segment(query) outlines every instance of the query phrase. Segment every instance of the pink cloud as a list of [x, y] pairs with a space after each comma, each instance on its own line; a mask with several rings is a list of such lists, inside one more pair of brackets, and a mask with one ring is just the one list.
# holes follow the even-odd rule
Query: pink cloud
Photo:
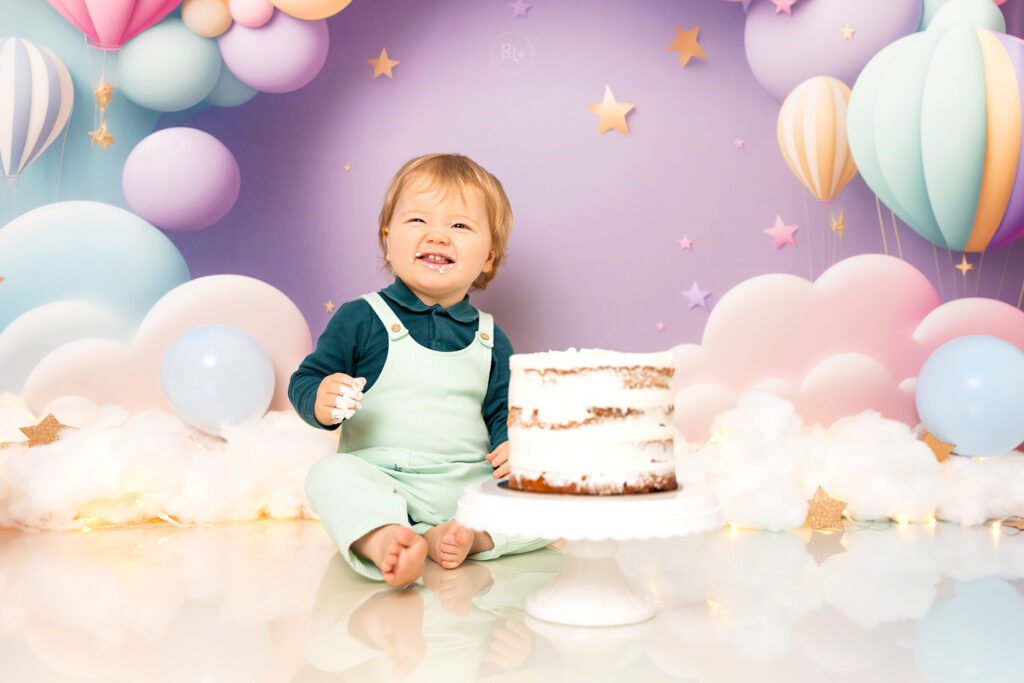
[[270, 410], [290, 410], [287, 388], [290, 375], [312, 348], [311, 334], [304, 318], [293, 302], [279, 290], [257, 279], [238, 275], [215, 275], [189, 281], [168, 292], [148, 311], [129, 345], [105, 339], [84, 339], [65, 344], [45, 356], [34, 368], [25, 384], [23, 400], [37, 414], [51, 401], [66, 394], [82, 396], [100, 404], [115, 403], [134, 413], [153, 408], [172, 411], [161, 390], [160, 368], [164, 352], [177, 337], [195, 327], [212, 324], [230, 325], [241, 330], [259, 341], [274, 363], [275, 389]]
[[827, 270], [814, 283], [794, 275], [774, 274], [757, 276], [739, 284], [723, 296], [708, 318], [701, 345], [681, 345], [672, 350], [676, 357], [676, 424], [689, 441], [705, 440], [713, 416], [734, 406], [739, 395], [752, 387], [768, 389], [794, 402], [803, 420], [828, 426], [837, 419], [872, 408], [885, 416], [911, 424], [918, 422], [913, 394], [918, 371], [931, 352], [949, 340], [974, 333], [1000, 337], [1024, 349], [1024, 313], [1006, 303], [986, 298], [963, 298], [943, 304], [929, 280], [913, 266], [895, 257], [867, 254], [844, 259]]

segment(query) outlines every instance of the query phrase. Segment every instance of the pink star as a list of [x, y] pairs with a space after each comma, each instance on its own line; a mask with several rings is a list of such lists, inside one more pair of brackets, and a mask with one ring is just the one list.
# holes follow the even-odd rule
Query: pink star
[[689, 300], [689, 305], [688, 310], [691, 310], [699, 306], [709, 311], [706, 300], [711, 293], [708, 291], [701, 290], [695, 280], [690, 289], [682, 292]]
[[527, 3], [523, 0], [515, 0], [515, 3], [505, 3], [509, 6], [512, 7], [514, 12], [513, 19], [520, 17], [527, 18], [527, 12], [532, 6], [532, 4]]
[[791, 16], [791, 8], [793, 4], [795, 4], [796, 0], [770, 0], [776, 7], [776, 14], [783, 12]]
[[733, 143], [737, 148], [739, 150], [743, 150], [744, 148], [744, 140], [740, 139], [735, 139], [734, 141], [733, 139]]
[[666, 327], [665, 323], [661, 321], [660, 321], [656, 323], [656, 327], [659, 332], [664, 331], [665, 327]]
[[777, 250], [786, 244], [797, 246], [793, 238], [793, 233], [800, 228], [797, 226], [789, 225], [785, 225], [780, 215], [777, 214], [776, 222], [772, 227], [764, 230], [763, 232], [772, 236], [775, 241], [775, 247]]
[[682, 239], [677, 240], [680, 246], [680, 251], [687, 250], [692, 250], [692, 240], [690, 240], [686, 234]]

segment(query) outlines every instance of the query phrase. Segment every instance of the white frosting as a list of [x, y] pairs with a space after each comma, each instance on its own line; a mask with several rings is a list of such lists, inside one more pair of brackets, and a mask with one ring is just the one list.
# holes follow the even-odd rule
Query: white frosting
[[529, 368], [540, 369], [562, 369], [591, 368], [605, 366], [622, 367], [651, 366], [661, 368], [674, 368], [674, 356], [669, 352], [643, 353], [627, 353], [597, 349], [580, 349], [571, 348], [564, 351], [553, 351], [525, 354], [515, 354], [510, 357], [510, 368], [513, 372]]

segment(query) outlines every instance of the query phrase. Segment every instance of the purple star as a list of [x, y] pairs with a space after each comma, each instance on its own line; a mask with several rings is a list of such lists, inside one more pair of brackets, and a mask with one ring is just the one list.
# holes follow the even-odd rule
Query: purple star
[[532, 6], [532, 4], [527, 3], [523, 0], [515, 0], [515, 3], [505, 3], [509, 6], [512, 7], [514, 12], [513, 19], [520, 17], [527, 18], [527, 12]]
[[695, 280], [690, 289], [681, 293], [689, 299], [689, 305], [688, 310], [691, 310], [697, 307], [701, 307], [709, 311], [706, 300], [711, 293], [708, 291], [701, 290]]

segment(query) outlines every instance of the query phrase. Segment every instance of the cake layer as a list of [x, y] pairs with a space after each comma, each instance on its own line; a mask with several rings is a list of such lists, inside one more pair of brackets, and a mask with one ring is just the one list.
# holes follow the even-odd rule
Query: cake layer
[[509, 430], [528, 432], [573, 432], [586, 435], [585, 438], [594, 438], [597, 434], [604, 438], [615, 438], [620, 434], [639, 440], [655, 440], [674, 437], [673, 408], [662, 404], [654, 405], [618, 407], [570, 406], [557, 410], [526, 409], [512, 404], [509, 409], [508, 420]]
[[677, 482], [674, 471], [665, 470], [660, 472], [651, 472], [629, 477], [624, 477], [618, 474], [596, 473], [584, 475], [563, 475], [556, 473], [513, 473], [510, 477], [510, 487], [518, 490], [534, 492], [603, 495], [646, 493], [677, 489]]
[[510, 443], [509, 462], [511, 471], [538, 473], [548, 471], [580, 475], [597, 472], [615, 473], [625, 475], [647, 472], [660, 468], [674, 469], [674, 456], [672, 434], [657, 440], [639, 440], [634, 436], [621, 436], [617, 439], [597, 438], [583, 438], [578, 434], [570, 432], [520, 432], [509, 430]]

